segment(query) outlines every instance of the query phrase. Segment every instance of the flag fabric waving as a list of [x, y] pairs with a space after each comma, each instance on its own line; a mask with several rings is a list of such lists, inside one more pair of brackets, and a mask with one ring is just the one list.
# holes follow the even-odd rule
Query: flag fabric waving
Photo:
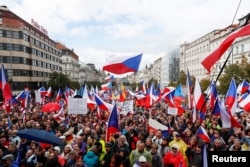
[[1, 81], [0, 85], [2, 89], [3, 97], [5, 100], [11, 100], [12, 98], [12, 93], [10, 85], [8, 81], [8, 79], [3, 63], [2, 66], [0, 76], [0, 83]]
[[114, 74], [119, 74], [117, 75], [124, 74], [130, 72], [136, 72], [138, 71], [142, 56], [142, 53], [136, 56], [132, 56], [120, 58], [113, 58], [113, 61], [112, 58], [109, 58], [109, 62], [105, 65], [103, 66], [103, 70], [109, 72], [113, 73]]
[[196, 133], [197, 136], [202, 139], [203, 142], [209, 143], [210, 142], [210, 138], [207, 133], [205, 129], [201, 126], [200, 126]]
[[231, 34], [222, 42], [220, 46], [205, 58], [201, 63], [210, 74], [210, 72], [211, 68], [221, 57], [225, 52], [237, 38], [245, 36], [250, 35], [250, 24], [248, 25], [243, 27], [237, 31]]
[[115, 104], [113, 108], [113, 109], [109, 117], [107, 125], [106, 137], [106, 141], [110, 141], [112, 137], [112, 135], [118, 132], [119, 132], [119, 124], [118, 120], [119, 120], [118, 116], [118, 112]]
[[237, 107], [237, 92], [236, 83], [234, 79], [232, 78], [230, 83], [229, 88], [226, 95], [225, 102], [225, 103], [227, 107], [227, 111], [233, 115], [235, 114], [235, 111]]
[[155, 132], [159, 129], [162, 130], [163, 136], [166, 136], [164, 137], [168, 136], [169, 131], [168, 127], [163, 124], [162, 124], [159, 122], [151, 118], [148, 120], [148, 129], [149, 133], [151, 131]]

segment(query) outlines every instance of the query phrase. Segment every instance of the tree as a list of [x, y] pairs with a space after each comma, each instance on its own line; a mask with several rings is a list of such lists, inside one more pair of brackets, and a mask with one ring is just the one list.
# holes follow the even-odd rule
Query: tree
[[210, 84], [211, 83], [209, 79], [202, 79], [200, 82], [200, 84], [202, 92], [206, 91]]
[[224, 73], [219, 79], [219, 83], [218, 90], [220, 93], [221, 94], [226, 94], [228, 90], [229, 86], [230, 83], [232, 78], [234, 78], [236, 82], [237, 85], [242, 82], [242, 80], [246, 78], [247, 76], [246, 72], [244, 71], [246, 70], [245, 67], [237, 64], [232, 64], [227, 66], [226, 65]]
[[75, 84], [72, 84], [72, 83], [68, 77], [69, 76], [64, 75], [66, 74], [56, 72], [52, 72], [54, 73], [51, 73], [49, 78], [48, 85], [48, 86], [52, 88], [53, 91], [57, 91], [60, 88], [65, 88], [67, 86], [73, 88], [71, 89], [76, 89]]
[[186, 82], [187, 76], [183, 70], [181, 71], [180, 72], [179, 77], [177, 83], [178, 83], [177, 86], [178, 84], [185, 85], [186, 85]]

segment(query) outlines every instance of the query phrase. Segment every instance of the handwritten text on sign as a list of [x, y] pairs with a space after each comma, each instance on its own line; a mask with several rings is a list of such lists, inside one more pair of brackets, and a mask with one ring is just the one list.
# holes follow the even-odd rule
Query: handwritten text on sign
[[68, 107], [68, 113], [71, 114], [87, 114], [87, 98], [69, 98]]

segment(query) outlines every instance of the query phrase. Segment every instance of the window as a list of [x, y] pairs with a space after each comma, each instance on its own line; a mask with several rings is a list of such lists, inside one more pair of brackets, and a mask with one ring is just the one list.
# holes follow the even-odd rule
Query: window
[[15, 32], [17, 31], [13, 32], [13, 38], [18, 39], [19, 39], [19, 32]]
[[35, 55], [36, 55], [36, 50], [34, 49], [32, 49], [32, 54]]
[[23, 58], [23, 64], [27, 64], [27, 59], [25, 58]]
[[35, 42], [33, 38], [30, 38], [30, 43], [34, 44], [34, 42]]
[[7, 46], [7, 50], [12, 51], [13, 50], [12, 46], [13, 48], [12, 44], [8, 43]]
[[26, 46], [23, 46], [23, 52], [26, 53], [27, 53], [27, 49]]
[[12, 38], [12, 32], [10, 31], [6, 31], [6, 37], [8, 38]]
[[15, 51], [20, 51], [19, 45], [18, 44], [14, 44], [13, 49]]
[[241, 45], [241, 53], [245, 52], [244, 51], [244, 45]]
[[15, 57], [13, 58], [14, 64], [20, 64], [21, 62], [20, 61], [20, 57]]
[[0, 37], [3, 37], [3, 32], [4, 31], [0, 30]]

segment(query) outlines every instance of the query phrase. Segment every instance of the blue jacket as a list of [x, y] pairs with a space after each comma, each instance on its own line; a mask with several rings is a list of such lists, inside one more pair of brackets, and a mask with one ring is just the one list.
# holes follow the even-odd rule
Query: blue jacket
[[88, 167], [99, 167], [100, 163], [99, 161], [99, 157], [92, 151], [90, 151], [92, 150], [88, 151], [86, 155], [84, 155], [83, 160], [84, 164]]

